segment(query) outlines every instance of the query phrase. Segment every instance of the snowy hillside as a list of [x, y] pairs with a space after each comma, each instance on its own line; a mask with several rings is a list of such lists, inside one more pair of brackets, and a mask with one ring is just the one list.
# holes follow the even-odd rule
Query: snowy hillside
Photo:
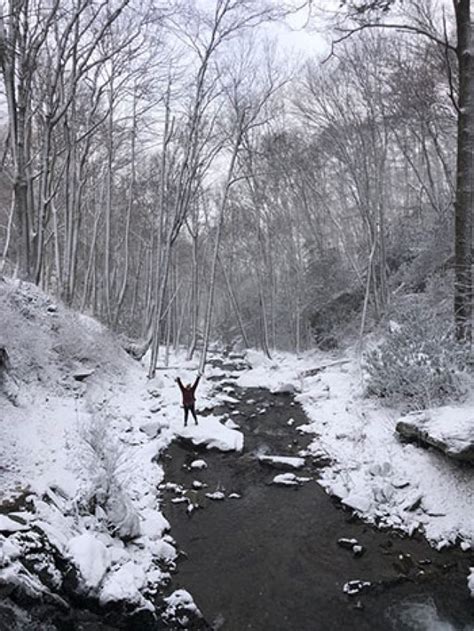
[[[63, 598], [68, 589], [64, 584], [64, 564], [75, 574], [78, 591], [102, 602], [126, 602], [154, 611], [154, 594], [166, 584], [176, 554], [166, 520], [160, 511], [157, 487], [162, 480], [162, 470], [155, 460], [177, 431], [203, 444], [209, 441], [218, 448], [231, 449], [241, 444], [241, 435], [209, 417], [206, 427], [183, 429], [174, 370], [149, 382], [141, 365], [127, 356], [113, 336], [95, 320], [72, 312], [57, 304], [31, 284], [3, 280], [0, 284], [0, 320], [2, 324], [0, 345], [7, 349], [11, 365], [4, 377], [0, 399], [1, 470], [0, 489], [0, 584], [21, 584], [21, 589], [32, 596], [43, 597], [46, 592]], [[33, 549], [38, 551], [33, 562], [23, 563]], [[210, 387], [204, 382], [201, 394], [205, 396]]]

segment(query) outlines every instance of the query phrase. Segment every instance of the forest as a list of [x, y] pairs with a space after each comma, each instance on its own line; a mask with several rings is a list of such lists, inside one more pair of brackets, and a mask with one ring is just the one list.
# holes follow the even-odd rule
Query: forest
[[[269, 355], [274, 348], [302, 351], [319, 342], [330, 345], [334, 340], [324, 309], [339, 297], [341, 318], [363, 306], [377, 322], [386, 311], [393, 293], [417, 291], [440, 272], [454, 269], [454, 207], [457, 185], [458, 70], [455, 47], [448, 42], [455, 29], [454, 19], [433, 2], [404, 3], [405, 18], [421, 35], [404, 28], [360, 28], [370, 18], [376, 26], [390, 5], [371, 12], [352, 6], [356, 27], [348, 15], [327, 16], [340, 40], [324, 59], [299, 60], [280, 51], [267, 25], [282, 18], [291, 9], [261, 2], [178, 3], [165, 8], [158, 3], [115, 2], [17, 2], [18, 9], [1, 19], [2, 64], [8, 116], [3, 127], [1, 267], [4, 273], [18, 273], [140, 343], [139, 354], [152, 345], [154, 363], [159, 343], [188, 346], [189, 355], [211, 335], [229, 345], [237, 339], [245, 346], [259, 346]], [[310, 13], [307, 28], [316, 28]]]
[[474, 201], [474, 8], [469, 0], [5, 0], [0, 3], [0, 631], [226, 630], [297, 631], [465, 631], [474, 628], [474, 384], [472, 348], [472, 240]]

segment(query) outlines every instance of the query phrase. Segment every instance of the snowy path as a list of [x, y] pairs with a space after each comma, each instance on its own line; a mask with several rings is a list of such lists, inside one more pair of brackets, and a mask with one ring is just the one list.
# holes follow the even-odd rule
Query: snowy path
[[[378, 531], [356, 519], [336, 501], [332, 500], [314, 480], [287, 488], [270, 483], [283, 471], [269, 467], [258, 459], [263, 453], [282, 456], [298, 456], [313, 438], [299, 434], [295, 428], [307, 421], [301, 408], [287, 395], [272, 395], [264, 389], [240, 389], [221, 383], [232, 400], [213, 412], [226, 415], [245, 433], [245, 449], [241, 455], [198, 450], [185, 441], [171, 446], [164, 461], [166, 481], [178, 484], [168, 490], [165, 510], [173, 536], [186, 555], [173, 580], [173, 587], [189, 589], [212, 627], [231, 630], [258, 629], [313, 631], [317, 629], [338, 630], [416, 629], [415, 617], [420, 616], [435, 628], [445, 619], [447, 629], [474, 628], [474, 615], [466, 588], [468, 561], [460, 550], [436, 552], [421, 538], [402, 538], [398, 533]], [[291, 470], [290, 476], [316, 478], [322, 461], [309, 456], [303, 469]], [[339, 538], [354, 539], [363, 546], [365, 553], [359, 556], [337, 543]], [[357, 580], [370, 582], [360, 593], [350, 597], [345, 592], [358, 589], [345, 583]], [[199, 469], [192, 464], [203, 460], [207, 466]]]

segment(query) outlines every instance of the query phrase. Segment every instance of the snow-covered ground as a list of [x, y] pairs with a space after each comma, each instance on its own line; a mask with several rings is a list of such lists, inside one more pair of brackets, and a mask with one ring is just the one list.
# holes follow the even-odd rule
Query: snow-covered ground
[[[311, 423], [296, 429], [315, 436], [310, 448], [311, 453], [328, 457], [332, 463], [323, 470], [320, 482], [328, 492], [338, 497], [365, 519], [379, 525], [396, 527], [408, 533], [421, 529], [431, 544], [440, 548], [450, 544], [460, 544], [465, 551], [474, 547], [474, 472], [472, 468], [461, 467], [435, 450], [427, 450], [401, 441], [394, 430], [401, 413], [397, 410], [384, 408], [377, 400], [363, 397], [364, 384], [359, 363], [354, 355], [332, 358], [323, 353], [309, 352], [299, 359], [290, 354], [280, 354], [271, 360], [265, 358], [259, 353], [249, 352], [247, 357], [253, 368], [241, 375], [237, 383], [242, 386], [260, 386], [275, 390], [298, 390], [296, 398], [302, 405]], [[457, 408], [457, 416], [464, 411], [466, 418], [473, 419], [474, 399]], [[328, 366], [313, 376], [303, 376], [304, 372], [320, 366]], [[442, 411], [444, 423], [449, 425], [449, 417]]]
[[[146, 359], [140, 364], [126, 355], [112, 336], [97, 321], [73, 313], [54, 303], [33, 285], [2, 280], [0, 284], [0, 346], [6, 345], [13, 368], [0, 389], [0, 534], [0, 584], [14, 580], [29, 586], [31, 593], [39, 594], [48, 589], [19, 563], [18, 558], [32, 544], [44, 546], [45, 541], [77, 568], [81, 590], [103, 602], [127, 601], [152, 610], [153, 596], [168, 578], [176, 553], [166, 520], [160, 511], [159, 485], [164, 473], [156, 460], [159, 454], [177, 434], [198, 444], [224, 450], [243, 449], [243, 435], [211, 416], [198, 426], [183, 427], [180, 393], [174, 380], [179, 375], [185, 383], [196, 377], [196, 362], [186, 362], [183, 356], [171, 356], [171, 365], [182, 368], [160, 371], [153, 381], [146, 377]], [[199, 399], [205, 409], [219, 403], [211, 395], [211, 383], [203, 379], [199, 386]], [[49, 567], [50, 575], [56, 574], [51, 558], [45, 555], [42, 564]], [[56, 576], [58, 587], [62, 577]]]
[[[145, 359], [141, 364], [128, 357], [109, 333], [94, 320], [73, 313], [56, 304], [34, 286], [0, 280], [0, 346], [5, 345], [10, 353], [13, 379], [6, 379], [0, 390], [0, 583], [19, 582], [31, 594], [40, 594], [60, 585], [62, 578], [49, 557], [38, 558], [38, 570], [47, 568], [50, 579], [47, 586], [18, 561], [24, 551], [45, 542], [76, 568], [82, 591], [104, 603], [125, 600], [152, 611], [154, 593], [164, 585], [177, 555], [168, 524], [160, 510], [159, 486], [164, 474], [156, 458], [176, 436], [225, 451], [243, 449], [244, 437], [231, 420], [208, 415], [202, 423], [184, 428], [179, 391], [174, 381], [178, 374], [185, 383], [195, 380], [197, 362], [186, 362], [184, 355], [171, 356], [169, 365], [181, 367], [159, 370], [155, 379], [147, 380]], [[238, 385], [295, 393], [311, 422], [298, 428], [289, 417], [288, 431], [300, 431], [315, 436], [308, 453], [328, 458], [331, 464], [322, 470], [320, 484], [363, 518], [378, 525], [396, 527], [410, 534], [419, 528], [434, 546], [458, 544], [466, 551], [474, 547], [474, 475], [471, 468], [461, 467], [437, 452], [401, 442], [394, 429], [400, 413], [363, 396], [363, 380], [356, 356], [335, 357], [312, 351], [300, 358], [282, 353], [269, 360], [251, 350], [246, 355], [252, 368], [240, 374]], [[211, 381], [203, 378], [198, 389], [200, 410], [235, 400], [226, 392], [214, 393]], [[177, 602], [193, 611], [189, 594], [180, 592], [166, 601], [170, 615]], [[274, 483], [293, 485], [307, 481], [290, 472], [275, 476]], [[474, 402], [463, 403], [467, 418], [473, 418]], [[207, 368], [206, 377], [226, 374], [219, 368]], [[326, 367], [311, 377], [303, 374], [319, 365]], [[275, 454], [272, 464], [281, 464], [282, 456]], [[194, 463], [194, 467], [205, 466], [205, 459]], [[474, 592], [472, 573], [468, 584]]]

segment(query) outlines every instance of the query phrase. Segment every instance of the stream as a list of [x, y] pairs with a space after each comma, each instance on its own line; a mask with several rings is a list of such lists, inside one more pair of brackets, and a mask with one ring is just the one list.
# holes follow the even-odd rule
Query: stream
[[[295, 428], [309, 421], [291, 395], [273, 395], [263, 389], [239, 389], [232, 380], [216, 381], [216, 386], [239, 401], [215, 408], [211, 413], [226, 415], [239, 426], [245, 437], [244, 451], [227, 453], [197, 448], [183, 441], [173, 443], [162, 459], [166, 481], [179, 485], [181, 489], [164, 491], [164, 512], [171, 524], [171, 532], [181, 552], [172, 587], [188, 589], [192, 594], [210, 629], [276, 631], [412, 630], [421, 631], [472, 631], [474, 627], [474, 605], [466, 586], [470, 555], [456, 549], [439, 552], [432, 549], [421, 536], [406, 537], [395, 531], [382, 531], [363, 523], [321, 488], [316, 481], [323, 462], [307, 457], [305, 467], [296, 473], [313, 479], [296, 487], [284, 487], [271, 484], [273, 477], [282, 472], [261, 464], [257, 457], [263, 453], [297, 456], [313, 438], [298, 433]], [[337, 544], [339, 538], [355, 538], [366, 551], [359, 557]], [[351, 597], [343, 591], [344, 584], [354, 579], [371, 583]], [[208, 466], [201, 471], [188, 466], [195, 459], [204, 459]], [[224, 491], [226, 498], [218, 501], [205, 496], [216, 491]], [[182, 492], [188, 500], [176, 503]], [[199, 507], [189, 513], [189, 503]], [[240, 498], [228, 498], [231, 493], [239, 494]], [[199, 422], [206, 423], [204, 412]], [[196, 490], [200, 483], [207, 487]], [[287, 425], [291, 417], [295, 424]]]

